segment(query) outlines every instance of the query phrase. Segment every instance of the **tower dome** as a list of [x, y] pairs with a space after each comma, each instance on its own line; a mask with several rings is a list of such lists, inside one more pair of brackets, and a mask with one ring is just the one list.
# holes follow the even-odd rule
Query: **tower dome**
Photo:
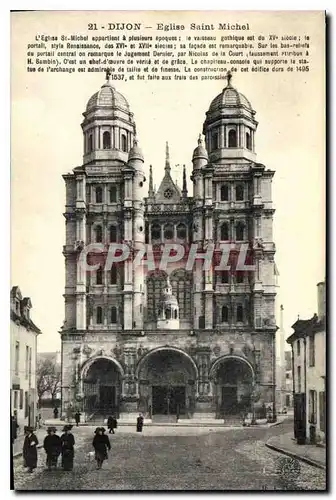
[[108, 79], [102, 86], [100, 90], [91, 96], [87, 104], [86, 108], [86, 112], [94, 110], [97, 108], [108, 108], [113, 110], [118, 109], [128, 112], [130, 112], [130, 108], [128, 103], [125, 97], [119, 92], [115, 88]]
[[130, 151], [129, 150], [128, 161], [133, 160], [139, 160], [144, 161], [144, 157], [142, 151], [138, 145], [138, 140], [136, 139], [134, 139], [133, 145]]
[[84, 119], [81, 126], [84, 134], [84, 164], [102, 161], [115, 160], [126, 163], [135, 136], [136, 130], [133, 114], [125, 97], [112, 85], [111, 80], [112, 72], [108, 69], [106, 72], [106, 80], [100, 89], [91, 96], [87, 103], [85, 112], [83, 113]]
[[210, 105], [209, 112], [211, 112], [222, 109], [224, 107], [244, 107], [250, 111], [253, 112], [251, 104], [247, 98], [235, 88], [228, 84], [228, 86], [224, 88], [220, 94], [214, 98]]
[[235, 88], [231, 84], [232, 75], [229, 71], [227, 75], [227, 86], [212, 101], [206, 114], [206, 118], [203, 127], [203, 133], [206, 139], [206, 148], [208, 152], [210, 163], [216, 162], [221, 160], [230, 162], [235, 158], [241, 158], [242, 160], [255, 161], [254, 135], [258, 124], [255, 118], [255, 113], [249, 100]]
[[203, 144], [202, 137], [200, 133], [198, 140], [198, 145], [194, 150], [192, 159], [194, 160], [200, 158], [208, 160], [208, 154]]

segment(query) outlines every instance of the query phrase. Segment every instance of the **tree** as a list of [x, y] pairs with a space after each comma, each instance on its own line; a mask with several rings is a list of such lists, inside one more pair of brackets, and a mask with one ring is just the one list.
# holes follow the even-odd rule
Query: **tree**
[[43, 395], [47, 393], [50, 395], [52, 400], [54, 400], [61, 387], [61, 371], [60, 366], [53, 361], [49, 359], [44, 359], [37, 362], [37, 392], [39, 403]]

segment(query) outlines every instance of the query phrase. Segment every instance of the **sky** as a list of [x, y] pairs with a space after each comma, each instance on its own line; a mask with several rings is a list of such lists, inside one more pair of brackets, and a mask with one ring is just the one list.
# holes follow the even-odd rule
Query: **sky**
[[[65, 220], [63, 216], [65, 201], [65, 184], [61, 176], [82, 163], [83, 138], [80, 125], [87, 101], [104, 84], [104, 74], [41, 74], [26, 73], [26, 45], [38, 32], [50, 34], [82, 32], [90, 14], [52, 13], [36, 13], [12, 14], [11, 111], [11, 242], [12, 249], [11, 285], [19, 285], [23, 296], [30, 296], [33, 305], [32, 318], [43, 333], [38, 340], [38, 350], [53, 351], [61, 349], [59, 331], [64, 319], [64, 260], [62, 249], [65, 239]], [[259, 123], [255, 142], [258, 161], [275, 172], [272, 187], [275, 212], [274, 221], [275, 260], [280, 273], [276, 315], [279, 319], [280, 304], [284, 305], [284, 326], [286, 338], [291, 332], [291, 326], [298, 317], [309, 318], [317, 311], [317, 283], [325, 277], [325, 122], [323, 17], [312, 14], [286, 14], [230, 13], [225, 15], [226, 23], [249, 18], [256, 32], [265, 30], [269, 33], [297, 32], [311, 34], [310, 73], [237, 73], [231, 83], [248, 98], [256, 112], [256, 118]], [[116, 84], [116, 89], [127, 98], [135, 118], [139, 142], [145, 157], [145, 171], [153, 166], [154, 183], [158, 186], [164, 173], [165, 155], [165, 142], [169, 141], [171, 166], [186, 164], [188, 180], [191, 173], [191, 158], [210, 102], [223, 88], [225, 81], [198, 82], [129, 82]], [[176, 167], [172, 175], [182, 183], [182, 167]], [[188, 13], [185, 19], [197, 19], [197, 15]], [[206, 13], [210, 22], [215, 13]], [[164, 20], [174, 20], [174, 14]], [[156, 13], [162, 20], [164, 13]], [[147, 20], [148, 13], [140, 18]]]

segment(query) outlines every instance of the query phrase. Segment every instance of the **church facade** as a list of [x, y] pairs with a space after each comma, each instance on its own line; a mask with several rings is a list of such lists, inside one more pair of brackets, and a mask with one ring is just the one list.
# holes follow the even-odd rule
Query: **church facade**
[[[255, 137], [258, 124], [251, 103], [231, 85], [231, 74], [223, 91], [211, 101], [203, 126], [203, 132], [192, 155], [192, 165], [188, 173], [192, 182], [192, 194], [187, 191], [187, 172], [184, 166], [182, 190], [172, 179], [168, 143], [166, 147], [164, 176], [158, 189], [154, 189], [151, 165], [148, 177], [143, 154], [137, 142], [135, 121], [128, 102], [112, 85], [108, 73], [106, 83], [88, 100], [82, 124], [84, 143], [83, 164], [64, 176], [66, 191], [65, 223], [66, 239], [63, 251], [65, 259], [65, 320], [61, 329], [62, 347], [62, 411], [64, 415], [73, 408], [80, 408], [86, 420], [96, 413], [115, 413], [121, 418], [131, 418], [141, 410], [147, 419], [166, 414], [184, 418], [225, 418], [259, 405], [271, 406], [275, 417], [275, 271], [272, 225], [274, 213], [271, 190], [274, 173], [256, 160]], [[173, 244], [184, 249], [182, 258], [171, 259], [165, 267], [159, 259]], [[210, 266], [205, 266], [202, 258], [195, 258], [192, 266], [186, 264], [191, 251], [203, 254], [214, 249]], [[248, 261], [254, 270], [240, 270], [237, 259], [243, 248], [247, 248]], [[227, 269], [222, 269], [217, 260], [223, 246], [231, 246]], [[144, 246], [151, 249], [155, 265], [134, 258]], [[110, 249], [125, 245], [129, 250], [127, 258], [122, 259], [116, 250], [114, 260], [107, 265]], [[83, 266], [83, 253], [91, 268]]]

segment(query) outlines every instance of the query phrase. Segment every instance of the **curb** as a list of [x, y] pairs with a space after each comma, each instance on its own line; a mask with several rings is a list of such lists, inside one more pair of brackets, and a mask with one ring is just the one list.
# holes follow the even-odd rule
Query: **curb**
[[277, 446], [275, 446], [266, 442], [265, 445], [268, 448], [281, 453], [290, 457], [301, 461], [307, 463], [307, 464], [323, 470], [326, 470], [326, 466], [323, 464], [319, 462], [317, 462], [311, 459], [283, 449]]

